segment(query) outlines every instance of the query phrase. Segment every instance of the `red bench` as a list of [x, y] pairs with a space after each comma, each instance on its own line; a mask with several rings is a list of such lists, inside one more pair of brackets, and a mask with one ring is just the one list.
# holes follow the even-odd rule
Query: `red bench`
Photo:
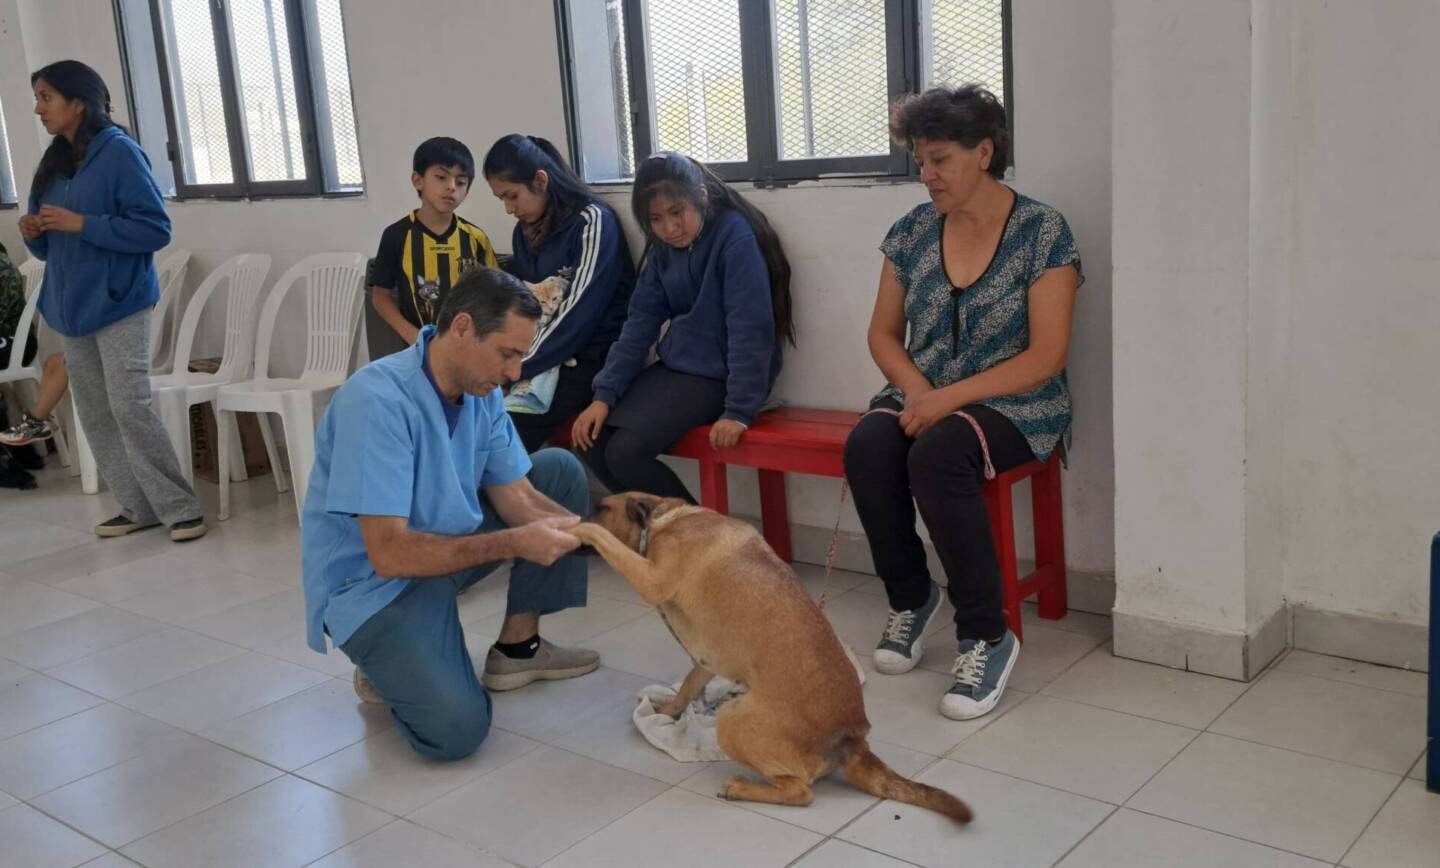
[[[834, 411], [786, 407], [762, 414], [736, 447], [718, 452], [709, 445], [709, 425], [693, 429], [668, 450], [668, 454], [699, 461], [702, 505], [729, 515], [726, 469], [730, 465], [756, 468], [759, 476], [763, 534], [778, 556], [787, 561], [792, 560], [785, 486], [786, 472], [844, 478], [843, 451], [846, 439], [859, 418], [856, 412]], [[983, 490], [1003, 579], [1005, 616], [1012, 630], [1023, 639], [1020, 601], [1037, 594], [1041, 618], [1060, 619], [1067, 611], [1060, 469], [1058, 454], [1045, 462], [1034, 461], [1002, 473], [985, 484]], [[1018, 576], [1012, 496], [1015, 483], [1031, 479], [1036, 568], [1024, 577]], [[570, 432], [567, 427], [554, 438], [556, 445], [569, 446]]]

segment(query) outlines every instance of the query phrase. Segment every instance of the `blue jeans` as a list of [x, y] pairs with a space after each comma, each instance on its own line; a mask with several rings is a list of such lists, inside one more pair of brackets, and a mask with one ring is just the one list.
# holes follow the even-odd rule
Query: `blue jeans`
[[[491, 699], [476, 675], [459, 622], [456, 595], [502, 565], [496, 561], [449, 576], [413, 580], [398, 597], [366, 621], [340, 648], [364, 673], [391, 708], [391, 714], [415, 750], [428, 757], [445, 760], [460, 759], [474, 752], [487, 736], [491, 721]], [[587, 573], [586, 557], [571, 553], [547, 568], [518, 559], [512, 565], [506, 614], [549, 613], [586, 604]], [[576, 458], [564, 450], [548, 449], [533, 454], [529, 479], [540, 492], [576, 514], [588, 511], [588, 485], [583, 469]], [[485, 516], [481, 533], [503, 530], [506, 526], [482, 494]]]

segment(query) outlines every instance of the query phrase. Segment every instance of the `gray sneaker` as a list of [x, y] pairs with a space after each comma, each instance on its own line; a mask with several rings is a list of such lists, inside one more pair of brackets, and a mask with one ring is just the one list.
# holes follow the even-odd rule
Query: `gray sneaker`
[[533, 658], [517, 659], [508, 657], [492, 646], [487, 654], [482, 681], [488, 689], [499, 692], [520, 688], [538, 680], [559, 680], [581, 676], [599, 668], [599, 656], [597, 652], [585, 649], [561, 648], [540, 637], [538, 647]]
[[94, 532], [101, 538], [114, 538], [124, 536], [142, 530], [159, 526], [160, 522], [156, 521], [150, 522], [141, 522], [130, 519], [121, 514], [95, 526]]
[[364, 703], [373, 704], [387, 704], [361, 669], [357, 666], [353, 671], [352, 684], [356, 694]]
[[884, 674], [902, 674], [914, 668], [923, 654], [923, 635], [929, 627], [940, 606], [941, 595], [939, 586], [932, 581], [930, 585], [930, 595], [923, 607], [917, 610], [891, 611], [882, 638], [873, 655], [872, 660], [877, 671]]
[[1004, 638], [995, 645], [971, 639], [961, 641], [959, 647], [960, 652], [952, 668], [952, 674], [955, 679], [949, 691], [941, 698], [940, 711], [945, 717], [957, 720], [968, 720], [987, 714], [998, 703], [1018, 657], [1020, 645], [1014, 633], [1007, 629]]

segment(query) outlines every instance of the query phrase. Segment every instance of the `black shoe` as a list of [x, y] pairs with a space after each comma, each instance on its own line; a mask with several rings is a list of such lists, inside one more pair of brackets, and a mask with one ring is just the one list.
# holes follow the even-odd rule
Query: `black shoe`
[[124, 536], [142, 530], [158, 526], [160, 522], [140, 523], [121, 514], [98, 525], [94, 528], [96, 535], [103, 538], [111, 538]]
[[183, 542], [197, 539], [204, 536], [208, 530], [203, 517], [180, 522], [170, 527], [170, 538], [176, 542]]

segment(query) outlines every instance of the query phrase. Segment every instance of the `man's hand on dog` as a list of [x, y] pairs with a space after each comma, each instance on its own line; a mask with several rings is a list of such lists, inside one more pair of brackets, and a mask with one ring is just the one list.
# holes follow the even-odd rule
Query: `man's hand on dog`
[[710, 441], [712, 448], [719, 449], [731, 448], [739, 443], [747, 428], [743, 423], [729, 419], [720, 419], [711, 426], [710, 433]]
[[579, 523], [580, 519], [574, 516], [553, 516], [543, 518], [514, 529], [514, 542], [518, 558], [544, 566], [548, 566], [580, 546], [580, 542], [576, 536], [567, 531]]

